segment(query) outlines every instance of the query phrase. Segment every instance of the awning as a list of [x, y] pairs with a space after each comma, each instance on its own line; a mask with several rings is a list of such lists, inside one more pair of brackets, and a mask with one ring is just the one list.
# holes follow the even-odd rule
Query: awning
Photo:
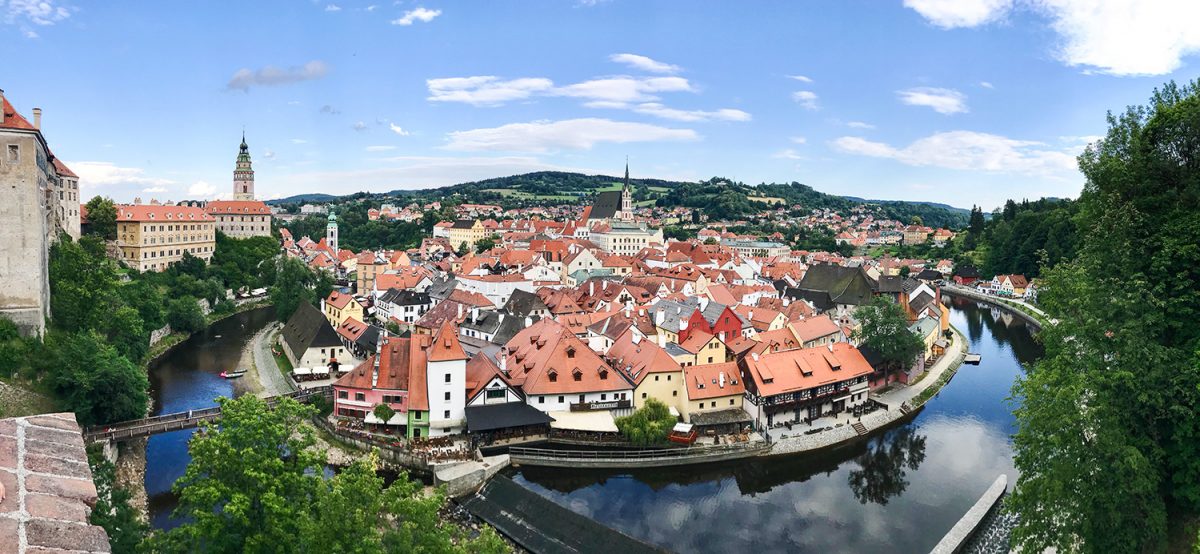
[[934, 345], [941, 348], [946, 348], [949, 346], [949, 342], [945, 339], [937, 339], [939, 340], [935, 341]]
[[[400, 413], [396, 413], [388, 420], [387, 425], [404, 425], [407, 423], [407, 419], [405, 415]], [[382, 420], [375, 416], [373, 412], [368, 412], [364, 419], [364, 422], [370, 424], [378, 424], [382, 423]]]
[[674, 407], [676, 406], [669, 406], [669, 414], [674, 417], [678, 418], [680, 415], [679, 411]]
[[309, 375], [313, 372], [310, 368], [298, 367], [292, 370], [293, 375]]
[[493, 430], [546, 424], [555, 421], [548, 414], [522, 402], [509, 402], [507, 403], [465, 407], [465, 412], [467, 423], [467, 431], [472, 432], [480, 432]]
[[748, 423], [752, 421], [751, 417], [743, 409], [731, 408], [719, 411], [695, 413], [690, 414], [690, 419], [692, 424], [700, 427], [741, 423]]
[[617, 433], [619, 432], [610, 411], [606, 410], [582, 411], [578, 412], [564, 411], [548, 412], [554, 420], [551, 424], [551, 428], [557, 429], [583, 431]]
[[675, 433], [687, 434], [692, 431], [693, 425], [686, 423], [676, 423], [671, 431]]

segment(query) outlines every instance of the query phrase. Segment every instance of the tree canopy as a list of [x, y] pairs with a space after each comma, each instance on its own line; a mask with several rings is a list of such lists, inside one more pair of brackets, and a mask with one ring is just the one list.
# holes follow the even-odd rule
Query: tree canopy
[[856, 332], [860, 345], [868, 347], [875, 351], [886, 366], [906, 368], [912, 365], [924, 348], [924, 343], [921, 338], [909, 330], [909, 322], [903, 308], [897, 303], [885, 297], [877, 297], [870, 304], [860, 307], [855, 313], [861, 324], [861, 328]]
[[87, 212], [87, 220], [89, 224], [90, 233], [106, 240], [116, 240], [116, 210], [114, 202], [110, 198], [95, 196], [84, 205]]
[[658, 400], [651, 398], [646, 400], [642, 407], [627, 416], [618, 417], [615, 422], [619, 430], [630, 442], [640, 445], [650, 445], [665, 442], [677, 419], [671, 415], [667, 406]]
[[[1194, 83], [1182, 86], [1170, 83], [1153, 93], [1149, 103], [1109, 117], [1108, 135], [1085, 150], [1078, 160], [1087, 183], [1078, 203], [1078, 256], [1047, 272], [1039, 301], [1061, 322], [1041, 332], [1047, 355], [1014, 387], [1018, 428], [1014, 438], [1015, 462], [1021, 476], [1007, 505], [1021, 517], [1013, 538], [1031, 552], [1054, 546], [1060, 551], [1140, 552], [1164, 550], [1166, 537], [1200, 511], [1200, 361], [1200, 328], [1195, 323], [1200, 308], [1200, 88]], [[1010, 221], [1020, 221], [1020, 209], [1014, 209]]]

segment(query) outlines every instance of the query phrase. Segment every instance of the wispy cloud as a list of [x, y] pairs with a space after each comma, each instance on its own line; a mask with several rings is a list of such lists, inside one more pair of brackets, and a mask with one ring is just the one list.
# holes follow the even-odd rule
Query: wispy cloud
[[966, 96], [956, 90], [950, 89], [930, 87], [919, 87], [897, 91], [898, 98], [904, 104], [929, 107], [939, 113], [948, 115], [967, 112]]
[[289, 141], [293, 144], [305, 144], [309, 142], [305, 139], [293, 138]]
[[789, 138], [790, 141], [795, 144], [807, 144], [807, 138], [802, 136], [794, 136]]
[[655, 60], [645, 56], [628, 53], [612, 54], [609, 59], [614, 62], [624, 64], [636, 69], [649, 72], [671, 74], [677, 73], [683, 69], [679, 66]]
[[324, 11], [329, 12], [338, 12], [342, 10], [343, 9], [339, 6], [335, 4], [329, 4], [325, 7]]
[[0, 13], [3, 13], [3, 20], [10, 24], [29, 24], [41, 26], [50, 26], [69, 18], [71, 14], [71, 9], [65, 7], [54, 0], [9, 0], [5, 2], [0, 0]]
[[877, 128], [872, 124], [860, 121], [849, 121], [846, 125], [852, 128], [869, 130]]
[[356, 131], [365, 131], [368, 127], [366, 123], [362, 121], [356, 121], [351, 127]]
[[438, 102], [459, 102], [479, 106], [498, 106], [510, 101], [525, 99], [538, 92], [547, 91], [553, 87], [553, 83], [550, 79], [540, 78], [523, 78], [504, 80], [494, 76], [463, 77], [428, 79], [426, 83], [430, 93], [428, 100]]
[[804, 75], [788, 75], [787, 77], [794, 80], [806, 83], [812, 83], [813, 81], [812, 79]]
[[257, 70], [245, 68], [238, 70], [233, 76], [227, 85], [228, 89], [248, 91], [251, 86], [276, 86], [323, 78], [329, 73], [329, 64], [315, 59], [301, 66], [285, 68], [279, 68], [272, 66], [267, 66]]
[[85, 161], [83, 162], [72, 162], [71, 167], [80, 176], [80, 185], [84, 187], [101, 187], [123, 185], [134, 185], [148, 187], [160, 187], [173, 184], [172, 180], [147, 176], [145, 170], [141, 168], [116, 166], [113, 162], [93, 161]]
[[331, 115], [335, 115], [342, 114], [340, 110], [330, 105], [327, 104], [322, 106], [319, 110], [320, 113], [325, 114]]
[[987, 81], [981, 81], [979, 84], [981, 87], [989, 89], [993, 89], [994, 87], [992, 83]]
[[157, 186], [159, 187], [151, 187], [142, 189], [142, 192], [147, 193], [156, 194], [166, 193], [169, 190], [165, 187]]
[[831, 142], [834, 148], [843, 152], [865, 156], [892, 159], [911, 166], [928, 166], [952, 169], [997, 172], [1007, 172], [1065, 178], [1077, 176], [1075, 157], [1067, 153], [1047, 148], [1044, 143], [1013, 139], [998, 135], [968, 131], [949, 131], [935, 134], [919, 139], [904, 147], [899, 147], [858, 137], [840, 137]]
[[418, 21], [427, 23], [442, 14], [441, 10], [432, 10], [422, 7], [405, 12], [403, 16], [390, 22], [394, 25], [409, 26]]
[[793, 149], [785, 149], [780, 151], [773, 154], [771, 157], [781, 159], [800, 160], [804, 158], [801, 155]]
[[1013, 0], [904, 0], [904, 6], [916, 11], [934, 25], [947, 29], [962, 27], [972, 27], [996, 21], [1002, 18], [1013, 6]]
[[681, 77], [656, 77], [644, 78], [625, 76], [616, 76], [612, 77], [597, 78], [557, 88], [551, 92], [555, 95], [579, 98], [591, 101], [608, 102], [644, 102], [658, 100], [657, 93], [672, 92], [696, 92], [688, 80]]
[[389, 123], [389, 127], [392, 132], [398, 135], [403, 136], [408, 136], [410, 133], [399, 126], [393, 123]]
[[712, 111], [698, 110], [684, 110], [674, 109], [658, 103], [642, 103], [632, 107], [633, 112], [676, 121], [691, 122], [719, 120], [724, 121], [737, 121], [742, 122], [751, 120], [751, 114], [742, 110], [725, 108]]
[[188, 188], [188, 193], [189, 197], [206, 198], [212, 197], [216, 191], [216, 187], [208, 182], [201, 180], [194, 183]]
[[795, 91], [791, 96], [793, 100], [805, 108], [811, 110], [815, 110], [820, 109], [817, 102], [818, 98], [818, 95], [811, 91]]
[[483, 128], [449, 133], [446, 148], [451, 150], [474, 151], [548, 152], [563, 149], [586, 150], [599, 143], [622, 143], [668, 141], [692, 141], [701, 138], [694, 130], [669, 128], [649, 124], [617, 121], [599, 118], [580, 118], [560, 121], [536, 121], [528, 123], [515, 123], [492, 128]]

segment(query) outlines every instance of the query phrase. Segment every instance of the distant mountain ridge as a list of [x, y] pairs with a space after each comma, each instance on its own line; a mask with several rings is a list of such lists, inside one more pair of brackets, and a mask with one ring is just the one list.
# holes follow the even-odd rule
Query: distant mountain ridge
[[[714, 177], [705, 181], [685, 182], [656, 179], [630, 179], [636, 203], [664, 207], [682, 206], [701, 209], [712, 218], [733, 220], [761, 211], [763, 207], [782, 200], [785, 206], [800, 205], [808, 209], [829, 209], [842, 212], [861, 204], [878, 205], [883, 216], [905, 222], [919, 216], [924, 224], [937, 227], [963, 228], [969, 216], [969, 210], [939, 203], [889, 200], [871, 200], [823, 193], [801, 183], [765, 183], [755, 186], [720, 177]], [[398, 201], [426, 201], [459, 194], [464, 202], [498, 204], [508, 207], [580, 203], [603, 190], [613, 190], [621, 186], [625, 177], [545, 171], [489, 179], [427, 189], [395, 190], [384, 193], [356, 193], [339, 197], [326, 194], [304, 194], [268, 201], [273, 205], [313, 202], [335, 202], [340, 199], [369, 197], [394, 198]]]

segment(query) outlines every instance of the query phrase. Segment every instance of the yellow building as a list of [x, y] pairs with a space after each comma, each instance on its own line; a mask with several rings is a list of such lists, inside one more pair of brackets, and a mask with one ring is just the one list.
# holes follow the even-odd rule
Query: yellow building
[[684, 367], [684, 387], [687, 397], [682, 404], [681, 414], [686, 422], [695, 423], [693, 419], [696, 415], [728, 410], [741, 411], [745, 388], [736, 362], [722, 363]]
[[212, 257], [215, 248], [216, 220], [200, 208], [195, 207], [164, 205], [135, 205], [117, 205], [117, 243], [122, 261], [131, 268], [141, 271], [161, 271], [173, 263], [181, 260], [185, 252], [207, 261]]
[[270, 236], [272, 216], [269, 208], [262, 201], [246, 200], [236, 200], [232, 201], [211, 201], [204, 206], [205, 211], [216, 218], [218, 229], [227, 236], [240, 239], [258, 236]]
[[449, 240], [452, 247], [457, 250], [464, 242], [469, 249], [473, 249], [476, 243], [486, 237], [486, 231], [482, 223], [478, 220], [457, 220], [449, 229]]
[[352, 317], [359, 321], [364, 321], [364, 308], [353, 296], [334, 291], [324, 300], [324, 315], [332, 327], [336, 329], [348, 318]]

